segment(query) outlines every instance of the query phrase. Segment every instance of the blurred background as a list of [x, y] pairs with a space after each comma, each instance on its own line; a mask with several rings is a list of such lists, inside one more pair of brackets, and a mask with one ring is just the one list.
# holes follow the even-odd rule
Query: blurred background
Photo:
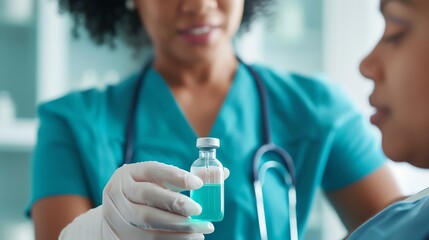
[[[39, 103], [58, 97], [70, 91], [113, 84], [139, 68], [143, 64], [145, 52], [137, 58], [133, 58], [133, 51], [120, 44], [113, 50], [106, 47], [96, 47], [84, 34], [79, 40], [74, 40], [71, 34], [71, 22], [68, 16], [60, 16], [56, 0], [0, 0], [0, 239], [9, 240], [32, 240], [33, 231], [31, 223], [23, 214], [29, 195], [29, 173], [32, 150], [34, 145], [37, 125], [35, 110]], [[266, 64], [280, 71], [295, 71], [311, 75], [321, 75], [342, 85], [356, 104], [367, 117], [372, 113], [366, 99], [371, 90], [371, 83], [360, 76], [358, 70], [359, 62], [381, 36], [383, 25], [382, 19], [378, 11], [378, 1], [370, 0], [282, 0], [277, 3], [273, 16], [269, 19], [259, 21], [254, 24], [250, 32], [237, 39], [236, 46], [242, 57], [249, 62]], [[310, 221], [305, 239], [339, 239], [344, 236], [345, 231], [322, 194], [319, 193]], [[416, 169], [405, 164], [391, 164], [405, 194], [412, 194], [426, 187], [429, 179], [429, 172]]]

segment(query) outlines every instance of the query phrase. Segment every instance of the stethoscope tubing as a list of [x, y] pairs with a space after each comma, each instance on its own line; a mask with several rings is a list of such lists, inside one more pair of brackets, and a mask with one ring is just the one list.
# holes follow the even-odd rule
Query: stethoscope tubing
[[[286, 150], [274, 144], [272, 139], [269, 121], [268, 103], [267, 92], [259, 75], [252, 67], [246, 64], [237, 56], [238, 61], [243, 64], [250, 73], [254, 79], [256, 84], [260, 100], [261, 118], [263, 141], [263, 145], [259, 147], [254, 156], [252, 168], [252, 178], [254, 183], [254, 187], [257, 206], [257, 213], [260, 232], [261, 240], [268, 240], [267, 233], [263, 193], [263, 180], [266, 172], [270, 169], [279, 169], [285, 177], [285, 184], [288, 188], [289, 214], [290, 235], [292, 240], [298, 240], [298, 235], [296, 207], [296, 179], [294, 165], [292, 159]], [[132, 162], [135, 137], [135, 126], [137, 110], [140, 95], [139, 93], [143, 85], [144, 79], [153, 63], [153, 56], [146, 63], [139, 74], [135, 88], [132, 96], [130, 109], [126, 127], [123, 157], [123, 164], [129, 164]], [[274, 161], [269, 161], [261, 164], [263, 156], [269, 152], [277, 154], [283, 162], [281, 163]]]

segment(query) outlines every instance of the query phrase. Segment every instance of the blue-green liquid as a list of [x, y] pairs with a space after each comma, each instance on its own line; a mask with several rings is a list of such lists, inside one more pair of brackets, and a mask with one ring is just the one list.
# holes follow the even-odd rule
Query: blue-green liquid
[[223, 188], [223, 184], [204, 184], [203, 187], [197, 190], [191, 191], [190, 196], [193, 200], [200, 204], [202, 208], [202, 212], [199, 216], [194, 216], [191, 218], [195, 219], [214, 222], [218, 221], [222, 221], [224, 216], [224, 205]]

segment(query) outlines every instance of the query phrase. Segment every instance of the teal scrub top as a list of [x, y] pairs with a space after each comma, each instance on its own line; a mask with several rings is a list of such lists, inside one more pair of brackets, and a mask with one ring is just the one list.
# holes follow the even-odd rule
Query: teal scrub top
[[369, 220], [354, 232], [351, 235], [347, 240], [358, 240], [362, 239], [369, 240], [402, 240], [406, 239], [415, 240], [429, 240], [429, 196], [412, 202], [399, 202], [390, 206]]
[[[386, 161], [379, 144], [366, 120], [357, 111], [336, 85], [316, 79], [290, 73], [280, 74], [261, 66], [253, 66], [267, 88], [271, 129], [274, 142], [288, 151], [293, 158], [297, 176], [297, 212], [299, 233], [302, 237], [317, 189], [335, 191], [362, 179], [380, 167]], [[137, 82], [137, 74], [114, 86], [101, 90], [91, 90], [73, 93], [54, 101], [39, 106], [40, 127], [32, 163], [32, 193], [29, 208], [40, 199], [57, 195], [80, 195], [90, 198], [95, 206], [102, 204], [102, 190], [115, 170], [123, 164], [123, 150], [127, 117], [130, 109], [132, 94]], [[216, 230], [213, 234], [207, 235], [205, 239], [244, 240], [259, 239], [259, 232], [254, 191], [251, 175], [252, 159], [255, 152], [262, 143], [259, 98], [254, 80], [244, 65], [239, 65], [233, 82], [209, 135], [221, 139], [221, 147], [217, 152], [217, 157], [232, 173], [225, 183], [225, 217], [222, 222], [214, 223]], [[197, 135], [186, 119], [162, 76], [154, 69], [150, 69], [140, 90], [140, 99], [138, 104], [133, 162], [148, 161], [158, 161], [187, 170], [198, 157], [198, 150], [195, 146]], [[264, 189], [269, 239], [288, 239], [289, 233], [286, 190], [280, 176], [273, 173], [266, 177]]]

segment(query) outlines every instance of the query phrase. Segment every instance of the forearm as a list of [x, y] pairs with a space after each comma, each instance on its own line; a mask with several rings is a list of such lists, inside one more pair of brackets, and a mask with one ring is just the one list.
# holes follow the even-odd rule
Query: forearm
[[394, 202], [403, 198], [403, 196], [393, 177], [387, 167], [385, 166], [360, 181], [353, 184], [345, 188], [332, 192], [327, 193], [327, 196], [337, 211], [348, 231], [353, 231], [370, 218]]

